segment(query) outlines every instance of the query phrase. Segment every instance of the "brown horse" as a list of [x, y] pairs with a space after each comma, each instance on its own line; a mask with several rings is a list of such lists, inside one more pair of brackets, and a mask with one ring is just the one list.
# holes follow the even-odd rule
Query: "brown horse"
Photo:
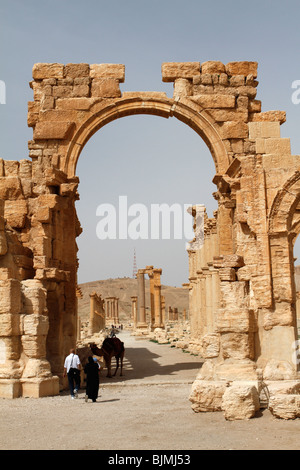
[[115, 337], [111, 338], [107, 338], [104, 340], [101, 348], [98, 348], [93, 342], [90, 346], [92, 353], [98, 356], [103, 356], [108, 372], [106, 376], [112, 378], [111, 371], [111, 361], [114, 356], [116, 359], [116, 369], [114, 375], [115, 376], [119, 367], [119, 361], [121, 361], [121, 371], [120, 376], [122, 376], [123, 364], [124, 353], [125, 353], [124, 343], [120, 341], [120, 339]]

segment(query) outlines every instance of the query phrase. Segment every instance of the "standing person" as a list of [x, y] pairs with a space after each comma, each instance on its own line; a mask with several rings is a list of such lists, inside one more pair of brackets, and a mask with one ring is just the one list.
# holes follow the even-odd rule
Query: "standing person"
[[85, 367], [84, 371], [87, 377], [86, 380], [86, 392], [85, 401], [87, 402], [89, 398], [95, 403], [98, 396], [99, 380], [99, 373], [100, 367], [97, 361], [96, 363], [91, 355], [88, 358], [88, 362]]
[[70, 388], [71, 398], [73, 399], [78, 396], [78, 392], [80, 385], [80, 373], [81, 365], [79, 357], [75, 352], [75, 349], [72, 348], [69, 355], [66, 357], [64, 365], [64, 372], [63, 376], [68, 376], [69, 388]]

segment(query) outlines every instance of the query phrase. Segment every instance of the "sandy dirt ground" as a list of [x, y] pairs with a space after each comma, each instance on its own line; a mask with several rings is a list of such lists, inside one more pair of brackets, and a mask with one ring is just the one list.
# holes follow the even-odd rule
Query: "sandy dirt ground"
[[124, 377], [106, 378], [104, 370], [101, 377], [100, 395], [96, 403], [85, 402], [85, 392], [82, 388], [77, 399], [71, 400], [69, 393], [65, 391], [58, 396], [38, 399], [22, 398], [12, 400], [0, 399], [0, 450], [178, 450], [279, 450], [300, 450], [300, 420], [288, 421], [275, 419], [266, 409], [259, 416], [248, 421], [227, 422], [222, 413], [194, 413], [188, 398], [192, 383], [201, 365], [199, 358], [167, 345], [162, 345], [130, 336], [130, 332], [122, 332], [119, 336], [125, 343]]

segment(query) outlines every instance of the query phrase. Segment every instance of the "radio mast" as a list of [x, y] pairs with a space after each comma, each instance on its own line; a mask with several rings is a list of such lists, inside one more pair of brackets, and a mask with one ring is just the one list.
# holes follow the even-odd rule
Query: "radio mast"
[[136, 256], [136, 251], [134, 247], [134, 251], [133, 266], [133, 278], [136, 278], [137, 272]]

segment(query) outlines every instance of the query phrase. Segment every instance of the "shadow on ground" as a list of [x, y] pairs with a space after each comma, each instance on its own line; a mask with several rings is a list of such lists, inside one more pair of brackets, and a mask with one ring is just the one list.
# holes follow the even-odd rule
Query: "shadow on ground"
[[[111, 378], [106, 377], [107, 370], [104, 368], [101, 373], [101, 383], [109, 383], [124, 382], [132, 380], [154, 379], [155, 377], [158, 381], [170, 381], [178, 379], [182, 380], [191, 378], [194, 378], [200, 368], [202, 367], [203, 361], [199, 360], [165, 363], [164, 365], [164, 355], [155, 353], [144, 347], [130, 347], [125, 349], [125, 355], [123, 365], [123, 376], [120, 376], [120, 367], [117, 372], [117, 375]], [[116, 364], [115, 359], [112, 360], [112, 372], [114, 375]], [[168, 355], [166, 362], [170, 362], [170, 358], [172, 358], [172, 350]], [[177, 353], [182, 352], [177, 350]]]

